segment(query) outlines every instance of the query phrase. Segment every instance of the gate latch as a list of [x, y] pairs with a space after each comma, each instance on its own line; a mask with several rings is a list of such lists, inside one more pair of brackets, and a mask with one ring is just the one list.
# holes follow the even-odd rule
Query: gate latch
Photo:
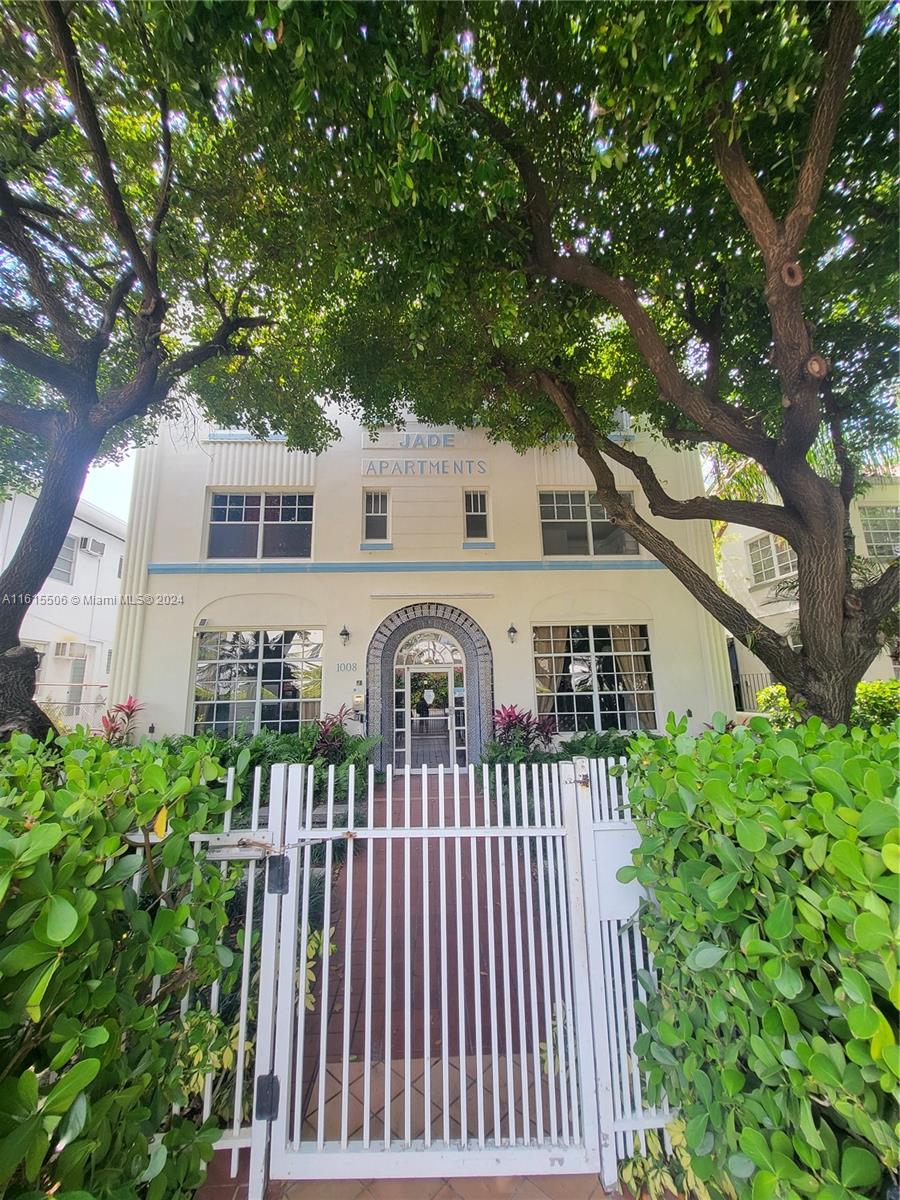
[[255, 1116], [257, 1120], [266, 1121], [272, 1121], [278, 1117], [280, 1090], [278, 1077], [274, 1074], [262, 1075], [257, 1079], [255, 1105]]
[[267, 890], [268, 894], [283, 895], [288, 894], [289, 864], [286, 854], [268, 856], [267, 863]]

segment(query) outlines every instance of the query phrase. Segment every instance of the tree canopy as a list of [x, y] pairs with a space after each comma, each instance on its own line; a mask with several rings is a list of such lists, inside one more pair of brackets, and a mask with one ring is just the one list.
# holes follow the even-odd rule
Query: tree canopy
[[[479, 425], [520, 447], [573, 435], [613, 516], [674, 571], [709, 609], [819, 712], [846, 711], [851, 685], [877, 652], [877, 629], [894, 587], [893, 572], [860, 589], [852, 581], [846, 542], [859, 458], [894, 439], [895, 180], [883, 148], [895, 137], [896, 113], [890, 12], [868, 4], [515, 5], [488, 1], [465, 5], [258, 5], [229, 32], [209, 10], [194, 9], [195, 43], [216, 42], [248, 85], [238, 101], [253, 110], [270, 148], [303, 138], [303, 171], [331, 190], [337, 241], [335, 282], [324, 292], [302, 369], [308, 394], [338, 397], [377, 424], [411, 407], [422, 418]], [[800, 653], [734, 602], [616, 493], [610, 459], [634, 472], [656, 517], [735, 520], [786, 538], [798, 553], [804, 650]], [[778, 502], [669, 495], [647, 461], [606, 436], [621, 405], [658, 438], [757, 462], [777, 490]], [[288, 187], [297, 167], [290, 155], [270, 154], [266, 166]], [[302, 226], [303, 190], [289, 196]], [[274, 421], [290, 427], [290, 404]], [[272, 414], [270, 397], [259, 396], [258, 408]]]

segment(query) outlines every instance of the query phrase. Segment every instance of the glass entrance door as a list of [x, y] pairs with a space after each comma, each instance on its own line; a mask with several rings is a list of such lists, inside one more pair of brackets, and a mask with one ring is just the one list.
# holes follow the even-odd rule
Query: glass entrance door
[[395, 660], [394, 715], [394, 763], [395, 767], [431, 765], [466, 765], [465, 673], [462, 652], [457, 642], [448, 635], [437, 631], [424, 631], [411, 636], [399, 647]]
[[416, 670], [411, 668], [407, 670], [406, 691], [407, 724], [410, 765], [415, 768], [424, 765], [448, 765], [452, 764], [451, 731], [452, 718], [451, 675], [450, 670]]

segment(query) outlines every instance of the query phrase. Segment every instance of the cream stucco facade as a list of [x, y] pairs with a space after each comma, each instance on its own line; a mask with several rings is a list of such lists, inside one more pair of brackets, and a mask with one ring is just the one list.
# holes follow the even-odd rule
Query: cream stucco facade
[[[779, 590], [779, 582], [795, 577], [793, 561], [771, 536], [754, 529], [733, 525], [722, 533], [719, 550], [720, 578], [727, 591], [757, 617], [778, 632], [794, 637], [798, 621], [797, 600]], [[872, 480], [850, 510], [851, 525], [855, 538], [857, 555], [887, 560], [897, 552], [897, 540], [900, 535], [900, 486], [895, 479]], [[734, 642], [731, 650], [736, 676], [735, 687], [743, 709], [753, 709], [757, 691], [773, 680], [764, 664], [742, 644]], [[896, 666], [886, 649], [879, 654], [864, 676], [868, 680], [895, 678]]]
[[[240, 432], [177, 424], [164, 425], [155, 445], [138, 453], [123, 590], [151, 601], [120, 608], [112, 696], [135, 694], [146, 706], [141, 718], [158, 733], [188, 731], [196, 720], [227, 721], [232, 710], [211, 708], [216, 666], [197, 668], [197, 658], [236, 653], [233, 648], [207, 650], [216, 631], [314, 631], [322, 715], [355, 703], [370, 732], [383, 736], [383, 762], [393, 758], [392, 692], [403, 639], [418, 630], [444, 637], [460, 673], [446, 677], [466, 713], [466, 755], [476, 761], [494, 705], [511, 704], [546, 712], [554, 703], [538, 696], [536, 649], [557, 653], [555, 670], [569, 672], [561, 689], [638, 688], [628, 701], [595, 694], [596, 710], [619, 706], [621, 723], [662, 726], [669, 711], [690, 712], [695, 726], [734, 706], [722, 631], [673, 576], [646, 552], [545, 555], [539, 493], [590, 493], [591, 477], [572, 447], [520, 454], [478, 432], [410, 425], [372, 437], [344, 418], [339, 441], [320, 456], [287, 451], [280, 440], [256, 441]], [[280, 498], [290, 520], [312, 495], [312, 531], [308, 557], [210, 557], [210, 520], [223, 521], [229, 495], [242, 510], [243, 530]], [[686, 497], [703, 491], [698, 458], [636, 440], [672, 493]], [[704, 523], [662, 523], [670, 535], [711, 574], [715, 569], [709, 527]], [[482, 493], [486, 519], [466, 537], [466, 492]], [[387, 495], [372, 504], [387, 520], [364, 526], [365, 491]], [[587, 678], [602, 660], [620, 683], [599, 685]], [[647, 691], [652, 691], [653, 718], [621, 715], [625, 709], [647, 709]], [[626, 673], [644, 671], [649, 652], [653, 680]], [[570, 639], [560, 651], [561, 629]]]

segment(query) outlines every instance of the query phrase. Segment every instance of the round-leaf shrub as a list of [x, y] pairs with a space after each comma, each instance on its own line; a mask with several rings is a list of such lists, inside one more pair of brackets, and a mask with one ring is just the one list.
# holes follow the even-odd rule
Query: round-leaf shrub
[[897, 827], [899, 727], [831, 731], [818, 720], [777, 731], [762, 717], [729, 731], [720, 717], [714, 729], [695, 738], [671, 721], [666, 739], [634, 738], [629, 769], [630, 800], [642, 841], [620, 879], [637, 879], [653, 896], [640, 915], [658, 979], [641, 974], [647, 997], [639, 1012], [645, 1031], [636, 1043], [652, 1104], [665, 1092], [682, 1114], [694, 1168], [703, 1179], [729, 1176], [739, 1195], [758, 1200], [852, 1200], [879, 1195], [898, 1164], [897, 1114], [900, 1053], [895, 1033], [900, 1002], [896, 941], [900, 838]]
[[198, 990], [227, 975], [232, 955], [218, 941], [234, 889], [232, 878], [194, 852], [188, 836], [206, 829], [225, 808], [222, 768], [201, 738], [171, 754], [147, 742], [139, 747], [115, 746], [79, 731], [43, 745], [21, 734], [0, 750], [0, 1196], [26, 1200], [52, 1195], [58, 1200], [187, 1200], [201, 1181], [218, 1131], [198, 1119], [198, 1063], [211, 1062], [222, 1031], [217, 1020], [182, 1019], [179, 1006], [191, 983]]
[[[863, 681], [858, 684], [850, 721], [851, 726], [867, 728], [874, 724], [885, 726], [894, 722], [900, 715], [900, 680]], [[775, 726], [783, 727], [798, 724], [802, 719], [802, 713], [789, 701], [784, 684], [773, 684], [757, 692], [757, 704], [761, 713], [768, 717]]]

